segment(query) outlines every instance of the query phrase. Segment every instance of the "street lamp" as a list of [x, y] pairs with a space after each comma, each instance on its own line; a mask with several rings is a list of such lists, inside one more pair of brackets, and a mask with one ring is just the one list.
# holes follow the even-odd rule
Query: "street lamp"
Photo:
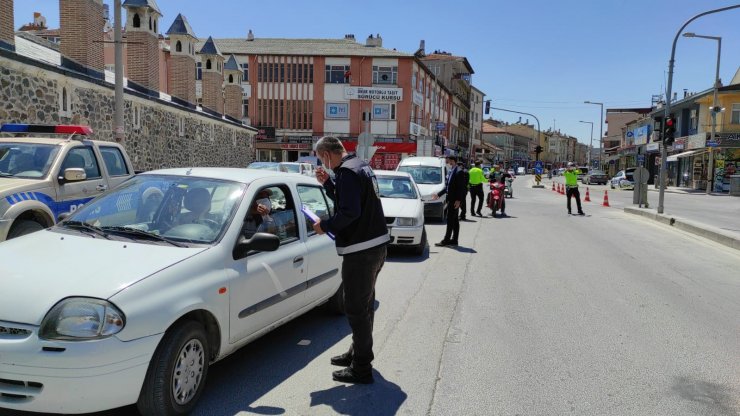
[[[718, 41], [718, 46], [716, 70], [713, 92], [713, 105], [710, 110], [712, 119], [711, 134], [711, 142], [716, 142], [716, 117], [718, 112], [723, 111], [719, 106], [718, 99], [719, 77], [721, 48], [721, 37], [712, 36], [698, 35], [692, 32], [688, 32], [683, 34], [684, 37], [693, 38], [700, 38], [714, 40]], [[714, 171], [713, 167], [714, 163], [713, 157], [714, 149], [710, 147], [709, 152], [709, 163], [707, 171], [707, 182], [706, 193], [709, 194], [712, 188], [714, 180]]]
[[584, 101], [584, 104], [591, 104], [600, 106], [600, 133], [599, 144], [600, 142], [599, 162], [600, 168], [603, 167], [603, 153], [604, 149], [603, 140], [603, 114], [604, 112], [603, 107], [603, 103], [597, 102], [588, 101]]
[[590, 142], [588, 159], [588, 163], [589, 169], [593, 168], [591, 159], [592, 155], [593, 134], [593, 124], [595, 123], [588, 121], [578, 121], [581, 123], [587, 123], [591, 125], [591, 131]]
[[[665, 120], [669, 117], [671, 109], [671, 99], [673, 76], [673, 72], [675, 61], [675, 55], [677, 42], [680, 34], [691, 22], [703, 16], [733, 9], [740, 8], [740, 4], [730, 6], [711, 10], [696, 15], [683, 24], [676, 34], [673, 41], [671, 54], [669, 62], [668, 79], [666, 85], [666, 101], [664, 113]], [[661, 148], [660, 183], [659, 202], [657, 212], [661, 215], [664, 211], [664, 195], [665, 189], [666, 167], [667, 150], [664, 142]]]

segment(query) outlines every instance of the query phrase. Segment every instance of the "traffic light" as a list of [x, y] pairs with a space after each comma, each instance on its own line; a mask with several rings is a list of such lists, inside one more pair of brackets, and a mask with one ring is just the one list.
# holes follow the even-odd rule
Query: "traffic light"
[[663, 141], [665, 145], [672, 145], [675, 139], [676, 125], [676, 119], [672, 113], [665, 121], [664, 126], [663, 137]]
[[543, 152], [543, 147], [539, 145], [537, 145], [535, 149], [535, 153], [538, 155]]
[[486, 101], [485, 109], [485, 113], [487, 116], [490, 112], [490, 104], [491, 104], [490, 100], [488, 101]]

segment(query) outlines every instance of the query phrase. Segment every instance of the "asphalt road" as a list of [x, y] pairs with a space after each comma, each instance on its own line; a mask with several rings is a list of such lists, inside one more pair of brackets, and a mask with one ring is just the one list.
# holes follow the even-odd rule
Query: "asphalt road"
[[[329, 358], [344, 351], [349, 344], [349, 329], [344, 318], [314, 311], [267, 335], [211, 367], [206, 390], [194, 415], [516, 415], [740, 415], [740, 253], [620, 211], [595, 205], [587, 207], [587, 217], [567, 216], [564, 198], [547, 189], [524, 188], [527, 181], [516, 180], [515, 199], [507, 201], [508, 218], [477, 218], [463, 223], [459, 248], [431, 248], [423, 257], [393, 250], [377, 283], [377, 309], [375, 325], [376, 384], [353, 386], [332, 382]], [[440, 241], [444, 232], [444, 224], [427, 224], [430, 243]], [[130, 406], [105, 415], [129, 415], [136, 410]]]

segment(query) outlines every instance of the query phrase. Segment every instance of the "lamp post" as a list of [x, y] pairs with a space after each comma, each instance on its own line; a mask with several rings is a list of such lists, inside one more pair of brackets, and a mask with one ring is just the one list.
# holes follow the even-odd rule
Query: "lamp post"
[[603, 140], [603, 116], [604, 112], [603, 107], [604, 104], [600, 102], [584, 101], [585, 105], [586, 104], [600, 105], [600, 136], [599, 141], [600, 145], [599, 160], [599, 167], [602, 168], [603, 162], [603, 153], [604, 149]]
[[[711, 141], [715, 143], [716, 137], [716, 121], [717, 113], [723, 109], [719, 108], [718, 98], [719, 78], [721, 47], [721, 37], [700, 35], [691, 32], [683, 33], [683, 37], [696, 38], [700, 38], [714, 40], [718, 42], [718, 47], [716, 69], [713, 93], [713, 105], [710, 110], [712, 119], [711, 132]], [[707, 182], [706, 193], [709, 194], [711, 192], [714, 180], [714, 163], [713, 156], [714, 150], [711, 146], [709, 149], [709, 161], [707, 171]]]
[[591, 132], [589, 150], [588, 158], [588, 162], [589, 170], [593, 168], [591, 159], [592, 155], [593, 134], [593, 124], [595, 123], [588, 121], [578, 121], [581, 123], [587, 123], [591, 125]]
[[[664, 116], [666, 120], [669, 117], [671, 108], [671, 96], [672, 90], [673, 72], [675, 61], [675, 55], [676, 45], [679, 37], [684, 28], [693, 21], [701, 17], [706, 15], [738, 8], [740, 8], [740, 4], [711, 10], [696, 15], [684, 23], [675, 35], [672, 46], [671, 56], [669, 62], [668, 80], [666, 86], [666, 102]], [[665, 189], [666, 163], [667, 151], [664, 144], [661, 148], [660, 184], [659, 201], [657, 212], [661, 215], [664, 211], [664, 195]]]

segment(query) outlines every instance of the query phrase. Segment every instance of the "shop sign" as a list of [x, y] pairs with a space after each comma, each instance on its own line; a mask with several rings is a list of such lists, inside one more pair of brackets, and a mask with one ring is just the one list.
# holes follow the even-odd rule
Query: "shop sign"
[[255, 139], [258, 140], [274, 140], [275, 138], [275, 128], [270, 126], [257, 126], [257, 134], [255, 135]]
[[349, 118], [349, 103], [326, 103], [325, 118], [330, 119], [345, 119]]
[[660, 150], [660, 143], [655, 142], [653, 143], [648, 143], [646, 146], [646, 151], [649, 152], [656, 152]]
[[698, 149], [704, 148], [706, 143], [706, 136], [703, 134], [696, 134], [688, 136], [687, 145], [687, 150]]
[[649, 135], [649, 126], [645, 125], [646, 126], [639, 127], [635, 129], [634, 130], [634, 144], [637, 145], [642, 145], [647, 143]]
[[[712, 147], [725, 147], [723, 148], [731, 147], [740, 147], [740, 133], [716, 133], [715, 138], [716, 146]], [[707, 146], [710, 146], [711, 138], [711, 134], [708, 132], [706, 140]]]
[[424, 130], [422, 126], [412, 122], [410, 124], [410, 134], [416, 136], [423, 135], [423, 130]]
[[352, 100], [365, 100], [388, 101], [399, 101], [403, 99], [403, 88], [365, 87], [345, 87], [344, 92], [344, 98]]
[[[416, 143], [406, 143], [384, 142], [375, 142], [373, 146], [377, 147], [376, 154], [383, 153], [416, 153], [417, 148]], [[357, 145], [357, 141], [343, 141], [343, 145], [347, 151], [356, 151]]]
[[312, 147], [311, 144], [295, 143], [289, 143], [285, 144], [281, 144], [280, 148], [284, 150], [311, 150]]

